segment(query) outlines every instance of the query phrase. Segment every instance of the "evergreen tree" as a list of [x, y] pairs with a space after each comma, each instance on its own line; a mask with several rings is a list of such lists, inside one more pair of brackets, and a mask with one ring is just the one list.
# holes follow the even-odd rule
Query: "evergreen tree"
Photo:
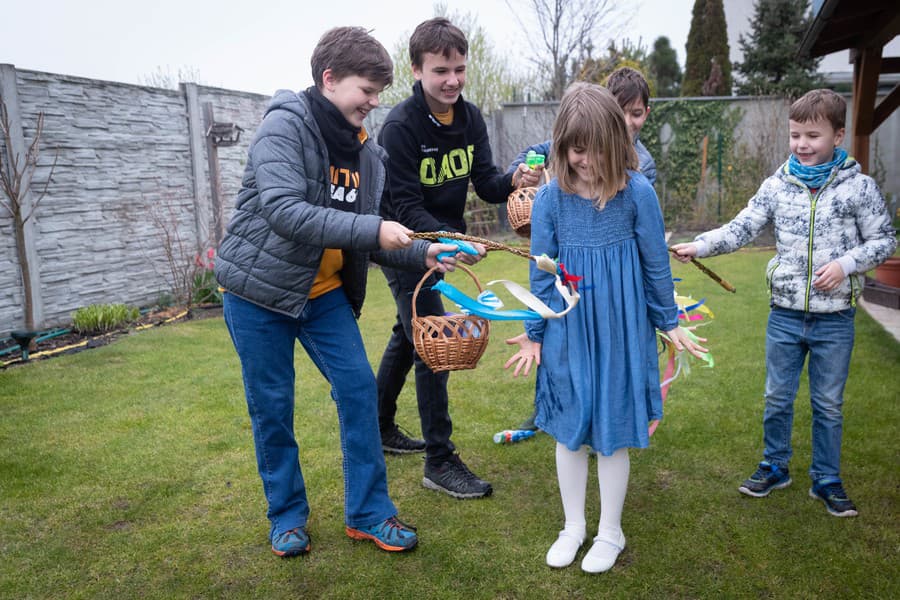
[[793, 98], [822, 85], [822, 79], [816, 72], [821, 59], [797, 57], [797, 49], [811, 21], [808, 0], [756, 0], [749, 36], [740, 35], [738, 40], [743, 56], [743, 61], [735, 63], [734, 67], [739, 76], [737, 90], [739, 94], [752, 95], [779, 95]]
[[650, 79], [655, 81], [657, 96], [664, 97], [671, 97], [678, 96], [682, 77], [682, 71], [677, 59], [677, 52], [671, 47], [669, 38], [662, 36], [656, 39], [653, 45], [653, 49], [647, 59], [649, 70]]
[[685, 73], [681, 88], [681, 96], [720, 95], [726, 96], [731, 94], [732, 84], [727, 28], [722, 0], [695, 0], [693, 8], [691, 25], [688, 37]]

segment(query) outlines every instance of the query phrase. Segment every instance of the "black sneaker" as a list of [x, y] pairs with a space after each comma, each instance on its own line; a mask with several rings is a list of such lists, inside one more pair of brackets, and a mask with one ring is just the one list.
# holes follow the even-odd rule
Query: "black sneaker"
[[462, 499], [486, 497], [492, 495], [492, 485], [476, 477], [461, 460], [458, 455], [452, 455], [449, 459], [434, 467], [426, 460], [423, 482], [424, 487], [443, 492], [453, 497]]
[[858, 515], [857, 509], [844, 490], [840, 479], [832, 477], [828, 477], [817, 480], [809, 490], [810, 497], [823, 501], [829, 513], [838, 517], [852, 517]]
[[789, 486], [792, 482], [787, 468], [782, 468], [763, 460], [759, 465], [757, 471], [738, 488], [738, 491], [746, 495], [757, 497], [766, 497], [773, 489], [780, 489]]
[[411, 438], [395, 424], [389, 430], [381, 432], [383, 451], [394, 454], [404, 454], [424, 452], [426, 447], [425, 441]]

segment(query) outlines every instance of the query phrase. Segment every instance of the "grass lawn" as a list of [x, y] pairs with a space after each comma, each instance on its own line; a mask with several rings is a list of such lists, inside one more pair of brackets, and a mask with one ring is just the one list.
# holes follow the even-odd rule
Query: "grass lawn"
[[[551, 439], [544, 434], [515, 445], [494, 445], [491, 434], [519, 423], [532, 410], [533, 378], [514, 380], [501, 366], [510, 351], [502, 341], [521, 330], [521, 323], [493, 322], [489, 348], [476, 370], [453, 373], [450, 380], [454, 438], [464, 460], [495, 487], [493, 498], [463, 502], [422, 488], [422, 455], [387, 457], [390, 488], [402, 518], [419, 526], [420, 547], [408, 555], [388, 554], [344, 536], [341, 465], [336, 414], [323, 380], [299, 349], [296, 426], [311, 505], [312, 553], [299, 559], [281, 560], [268, 551], [268, 527], [237, 360], [222, 319], [194, 321], [143, 331], [101, 348], [0, 371], [0, 598], [219, 598], [733, 598], [887, 598], [897, 593], [900, 540], [900, 445], [900, 345], [861, 310], [857, 317], [857, 338], [846, 393], [842, 475], [861, 515], [854, 519], [835, 519], [807, 495], [810, 452], [810, 412], [805, 375], [798, 398], [794, 438], [793, 485], [764, 499], [748, 499], [735, 490], [760, 459], [766, 299], [764, 268], [771, 251], [748, 250], [704, 262], [738, 288], [730, 295], [690, 265], [673, 265], [680, 292], [707, 299], [717, 318], [704, 330], [717, 362], [713, 370], [698, 367], [671, 387], [664, 419], [647, 450], [632, 451], [632, 476], [622, 524], [629, 544], [613, 571], [589, 576], [577, 566], [555, 571], [543, 565], [544, 555], [562, 525]], [[372, 362], [379, 361], [395, 310], [382, 275], [373, 270], [361, 325]], [[494, 253], [475, 269], [483, 282], [500, 276], [527, 283], [526, 261], [504, 253]], [[419, 432], [411, 378], [400, 403], [399, 424]], [[599, 511], [595, 471], [589, 483], [589, 529], [595, 527]]]

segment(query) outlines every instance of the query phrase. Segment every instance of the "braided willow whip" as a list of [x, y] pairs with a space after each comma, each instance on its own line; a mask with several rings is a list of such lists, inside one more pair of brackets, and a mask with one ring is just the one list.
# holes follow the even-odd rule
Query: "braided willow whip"
[[[735, 287], [730, 283], [722, 278], [714, 272], [691, 256], [691, 263], [716, 282], [726, 290], [732, 293], [736, 293]], [[669, 249], [674, 255], [675, 250], [670, 247]]]
[[[454, 232], [420, 232], [410, 234], [409, 237], [415, 239], [437, 240], [439, 238], [444, 238], [472, 242], [482, 244], [488, 251], [499, 250], [503, 250], [530, 260], [535, 260], [528, 252], [519, 248], [515, 248], [489, 239], [466, 235]], [[736, 293], [735, 287], [704, 265], [692, 257], [691, 263], [729, 292]], [[672, 248], [668, 249], [674, 253]]]
[[484, 245], [487, 251], [500, 250], [506, 251], [526, 259], [533, 260], [533, 257], [525, 250], [519, 248], [515, 248], [489, 239], [466, 235], [454, 232], [422, 232], [409, 234], [409, 237], [415, 239], [438, 240], [438, 238], [444, 238], [477, 243]]

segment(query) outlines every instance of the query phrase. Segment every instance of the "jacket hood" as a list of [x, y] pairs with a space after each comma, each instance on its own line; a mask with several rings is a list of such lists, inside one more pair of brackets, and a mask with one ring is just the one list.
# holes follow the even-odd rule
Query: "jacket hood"
[[308, 116], [308, 105], [305, 99], [301, 99], [301, 94], [290, 90], [278, 90], [272, 98], [266, 110], [266, 115], [276, 110], [283, 109], [294, 113], [302, 117]]

